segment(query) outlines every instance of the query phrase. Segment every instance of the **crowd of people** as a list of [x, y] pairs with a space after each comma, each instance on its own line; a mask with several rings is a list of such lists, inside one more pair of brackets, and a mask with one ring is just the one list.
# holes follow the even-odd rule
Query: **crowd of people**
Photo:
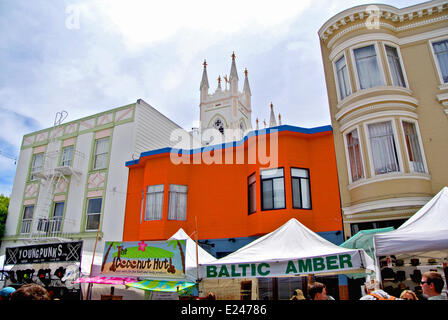
[[[420, 284], [423, 292], [423, 294], [420, 299], [415, 292], [405, 288], [398, 297], [396, 297], [381, 289], [381, 285], [378, 281], [374, 280], [365, 283], [365, 288], [366, 294], [361, 297], [360, 300], [419, 300], [423, 299], [432, 300], [448, 300], [448, 297], [442, 293], [444, 285], [444, 281], [442, 277], [439, 273], [430, 271], [423, 274]], [[308, 287], [308, 297], [305, 297], [301, 289], [296, 289], [293, 294], [290, 300], [335, 300], [333, 297], [327, 294], [326, 285], [319, 282], [312, 282]]]
[[[12, 287], [6, 287], [0, 290], [0, 300], [20, 301], [27, 300], [52, 300], [49, 292], [43, 286], [33, 283], [23, 285], [16, 290]], [[447, 296], [442, 293], [444, 285], [444, 281], [441, 275], [436, 272], [430, 271], [424, 273], [420, 282], [423, 293], [423, 299], [432, 300], [448, 300]], [[365, 288], [366, 294], [359, 299], [362, 300], [419, 300], [415, 292], [408, 289], [403, 290], [398, 298], [382, 290], [380, 282], [374, 280], [365, 283]], [[308, 297], [305, 297], [301, 289], [296, 289], [293, 294], [290, 300], [336, 300], [327, 293], [326, 285], [319, 282], [314, 282], [308, 285]], [[209, 292], [206, 299], [211, 300], [217, 299], [214, 293]]]

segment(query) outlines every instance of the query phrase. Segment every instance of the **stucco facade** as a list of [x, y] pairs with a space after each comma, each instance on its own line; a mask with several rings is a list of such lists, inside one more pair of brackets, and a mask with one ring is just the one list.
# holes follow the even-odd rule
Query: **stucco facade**
[[[31, 244], [72, 240], [83, 240], [83, 252], [91, 255], [94, 250], [100, 258], [106, 241], [122, 241], [125, 205], [127, 192], [128, 170], [125, 166], [125, 162], [146, 150], [157, 149], [171, 144], [170, 139], [171, 132], [181, 128], [140, 98], [136, 103], [113, 109], [77, 120], [65, 123], [58, 123], [53, 127], [25, 135], [22, 142], [10, 203], [5, 233], [2, 243], [1, 254], [5, 253], [5, 248]], [[95, 246], [97, 235], [99, 239]]]
[[448, 171], [446, 167], [448, 156], [448, 82], [447, 74], [448, 20], [448, 4], [444, 1], [432, 1], [401, 9], [385, 5], [363, 5], [348, 9], [330, 18], [321, 28], [319, 32], [334, 138], [345, 233], [347, 238], [360, 230], [388, 226], [397, 227], [448, 184]]

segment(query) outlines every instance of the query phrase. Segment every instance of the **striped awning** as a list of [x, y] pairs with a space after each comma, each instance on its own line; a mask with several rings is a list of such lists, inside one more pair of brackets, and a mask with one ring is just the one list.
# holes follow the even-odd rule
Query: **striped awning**
[[106, 277], [98, 276], [96, 277], [89, 277], [79, 278], [75, 281], [72, 283], [90, 283], [103, 284], [122, 285], [126, 285], [130, 283], [137, 282], [138, 280], [134, 278], [128, 277]]
[[176, 281], [172, 281], [154, 280], [146, 279], [148, 280], [137, 281], [139, 282], [129, 283], [125, 285], [127, 286], [149, 291], [170, 292], [179, 292], [194, 286], [195, 284], [194, 282]]

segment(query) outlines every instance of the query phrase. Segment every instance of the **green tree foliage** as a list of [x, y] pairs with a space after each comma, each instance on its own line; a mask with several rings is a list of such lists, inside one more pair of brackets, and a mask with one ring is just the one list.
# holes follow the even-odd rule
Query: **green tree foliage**
[[0, 243], [1, 241], [2, 236], [3, 237], [5, 229], [6, 220], [8, 212], [8, 209], [10, 198], [5, 196], [2, 193], [0, 196]]

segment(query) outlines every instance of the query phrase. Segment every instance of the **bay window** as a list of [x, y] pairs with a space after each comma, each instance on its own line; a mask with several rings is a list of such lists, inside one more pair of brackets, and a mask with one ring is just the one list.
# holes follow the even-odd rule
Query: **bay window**
[[397, 48], [393, 47], [394, 46], [385, 45], [386, 53], [389, 67], [391, 75], [393, 85], [396, 86], [406, 87], [402, 67], [398, 53]]
[[368, 125], [369, 137], [374, 169], [376, 175], [400, 171], [397, 150], [391, 121], [386, 121], [384, 122], [374, 123]]
[[351, 178], [352, 182], [356, 181], [364, 177], [364, 172], [361, 154], [359, 134], [357, 129], [354, 129], [346, 135], [346, 142], [348, 153], [349, 162]]
[[337, 80], [338, 84], [339, 94], [341, 100], [351, 94], [351, 89], [349, 80], [349, 76], [346, 61], [344, 54], [339, 60], [337, 60], [335, 64]]
[[374, 45], [370, 45], [365, 47], [359, 48], [353, 50], [355, 61], [358, 78], [360, 89], [365, 89], [377, 86], [383, 85], [382, 75], [380, 69], [378, 62], [376, 50]]
[[418, 138], [416, 125], [412, 122], [404, 121], [402, 122], [404, 133], [406, 146], [407, 148], [407, 152], [410, 163], [410, 170], [414, 172], [424, 173], [425, 171], [420, 143]]
[[163, 202], [164, 184], [154, 185], [148, 186], [147, 191], [146, 197], [145, 218], [146, 221], [151, 220], [161, 220], [162, 218]]
[[171, 184], [169, 187], [169, 195], [168, 216], [168, 220], [186, 220], [187, 204], [187, 186], [183, 185], [179, 185]]
[[300, 209], [311, 209], [310, 181], [309, 170], [300, 168], [291, 168], [291, 176], [293, 199], [293, 208]]
[[275, 169], [267, 169], [261, 171], [261, 182], [262, 210], [281, 209], [285, 209], [285, 199], [284, 176], [284, 172], [283, 168], [277, 168]]
[[440, 74], [443, 83], [448, 83], [448, 39], [440, 41], [434, 42], [432, 44], [435, 56], [437, 61]]

